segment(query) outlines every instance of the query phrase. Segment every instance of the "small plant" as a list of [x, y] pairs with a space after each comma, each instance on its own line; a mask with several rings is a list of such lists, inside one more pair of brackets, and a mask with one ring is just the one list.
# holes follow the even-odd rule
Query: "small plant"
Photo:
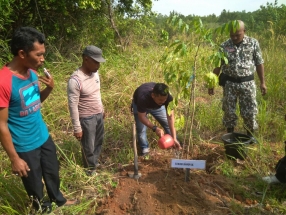
[[212, 72], [209, 72], [205, 74], [204, 78], [206, 83], [205, 86], [206, 88], [210, 89], [214, 88], [218, 86], [218, 76], [216, 75]]
[[[227, 64], [228, 62], [224, 52], [220, 48], [212, 39], [214, 32], [221, 33], [221, 34], [226, 32], [235, 31], [239, 28], [239, 22], [235, 20], [227, 23], [214, 30], [206, 28], [200, 19], [194, 19], [190, 25], [186, 23], [180, 18], [176, 16], [172, 16], [169, 21], [172, 25], [176, 27], [181, 34], [180, 36], [184, 39], [181, 35], [188, 34], [191, 40], [183, 40], [177, 39], [166, 49], [161, 61], [164, 63], [164, 78], [166, 82], [172, 86], [172, 93], [174, 96], [174, 103], [172, 108], [176, 108], [179, 104], [179, 100], [185, 106], [187, 107], [186, 115], [186, 119], [184, 138], [186, 143], [186, 137], [188, 136], [187, 152], [186, 157], [188, 158], [190, 145], [193, 149], [193, 127], [195, 118], [196, 106], [196, 78], [201, 75], [205, 77], [206, 85], [204, 86], [211, 88], [217, 86], [218, 78], [208, 69], [210, 66], [219, 67], [223, 61]], [[196, 42], [194, 44], [194, 38]]]

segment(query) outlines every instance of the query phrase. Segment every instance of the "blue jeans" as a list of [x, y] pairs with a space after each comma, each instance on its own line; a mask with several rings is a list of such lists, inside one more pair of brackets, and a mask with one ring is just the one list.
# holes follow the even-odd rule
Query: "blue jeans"
[[100, 113], [98, 114], [92, 115], [88, 117], [80, 118], [80, 121], [82, 129], [83, 135], [81, 140], [82, 150], [83, 165], [84, 167], [90, 170], [95, 170], [98, 163], [98, 161], [101, 151], [103, 142], [104, 134], [104, 124], [103, 115], [104, 114]]
[[[137, 138], [140, 148], [141, 146], [142, 151], [149, 148], [149, 144], [147, 138], [146, 131], [147, 127], [139, 120], [138, 115], [137, 105], [133, 103], [132, 102], [133, 112], [134, 116], [136, 125]], [[160, 107], [162, 108], [156, 109], [147, 109], [146, 116], [147, 119], [147, 114], [151, 114], [159, 123], [163, 128], [166, 134], [171, 134], [167, 118], [167, 115], [165, 106]]]

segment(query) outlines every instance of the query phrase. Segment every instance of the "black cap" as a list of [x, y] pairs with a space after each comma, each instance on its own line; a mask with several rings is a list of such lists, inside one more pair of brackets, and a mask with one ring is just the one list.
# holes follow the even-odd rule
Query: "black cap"
[[89, 46], [88, 46], [84, 49], [83, 54], [90, 57], [94, 60], [101, 63], [101, 62], [105, 62], [105, 60], [102, 56], [102, 50], [99, 48], [95, 46], [91, 45]]

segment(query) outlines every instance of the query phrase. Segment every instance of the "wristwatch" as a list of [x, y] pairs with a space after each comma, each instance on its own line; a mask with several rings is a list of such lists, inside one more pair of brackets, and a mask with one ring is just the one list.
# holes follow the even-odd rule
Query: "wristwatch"
[[157, 128], [157, 126], [155, 124], [152, 128], [152, 131], [155, 132]]

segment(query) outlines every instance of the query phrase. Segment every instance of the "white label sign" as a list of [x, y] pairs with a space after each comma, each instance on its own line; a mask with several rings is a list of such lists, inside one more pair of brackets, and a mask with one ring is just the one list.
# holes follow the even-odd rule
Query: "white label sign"
[[172, 159], [171, 162], [171, 167], [174, 168], [181, 168], [198, 169], [205, 169], [206, 165], [206, 160], [188, 160], [176, 159]]

